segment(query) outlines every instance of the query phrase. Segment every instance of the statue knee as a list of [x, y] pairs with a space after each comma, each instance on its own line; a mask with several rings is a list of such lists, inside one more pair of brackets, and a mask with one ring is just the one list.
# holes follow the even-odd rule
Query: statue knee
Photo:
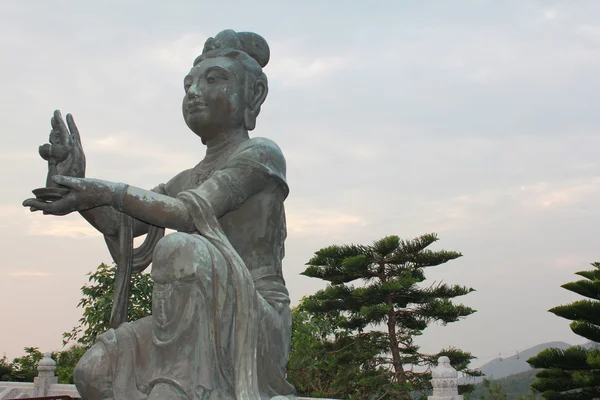
[[182, 279], [188, 279], [192, 280], [200, 278], [204, 276], [208, 266], [212, 265], [211, 255], [208, 248], [206, 240], [200, 236], [179, 232], [175, 232], [161, 238], [156, 245], [153, 256], [152, 276], [155, 281], [161, 283], [167, 283]]
[[110, 366], [110, 359], [103, 343], [96, 343], [89, 349], [79, 361], [73, 372], [73, 376], [76, 387], [81, 397], [87, 400], [106, 399], [112, 398], [112, 390]]

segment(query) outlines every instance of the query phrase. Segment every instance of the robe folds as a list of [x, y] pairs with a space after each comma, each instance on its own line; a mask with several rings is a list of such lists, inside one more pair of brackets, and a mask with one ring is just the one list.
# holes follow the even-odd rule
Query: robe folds
[[[152, 316], [126, 323], [101, 335], [99, 340], [104, 346], [109, 358], [114, 400], [145, 400], [156, 385], [166, 385], [182, 399], [205, 400], [227, 399], [248, 400], [269, 399], [279, 394], [294, 399], [294, 388], [286, 381], [285, 372], [291, 337], [291, 316], [289, 308], [289, 295], [281, 272], [286, 230], [283, 203], [289, 192], [285, 176], [285, 159], [276, 144], [265, 138], [253, 138], [238, 144], [235, 149], [206, 159], [194, 169], [184, 171], [167, 183], [159, 185], [154, 191], [179, 199], [184, 203], [195, 226], [194, 232], [178, 232], [167, 235], [156, 242], [152, 272], [155, 279]], [[162, 272], [173, 270], [175, 275]]]

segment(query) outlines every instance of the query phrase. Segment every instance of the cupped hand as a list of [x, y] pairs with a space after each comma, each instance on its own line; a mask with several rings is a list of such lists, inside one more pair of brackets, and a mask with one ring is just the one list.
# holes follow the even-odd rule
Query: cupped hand
[[66, 215], [75, 211], [83, 211], [100, 206], [112, 204], [114, 194], [120, 184], [101, 180], [84, 178], [79, 178], [57, 175], [52, 178], [54, 183], [67, 187], [71, 191], [66, 195], [58, 200], [48, 202], [33, 198], [28, 199], [23, 202], [23, 207], [29, 207], [31, 211], [41, 211], [45, 214], [58, 215]]
[[51, 120], [51, 125], [52, 129], [50, 133], [49, 143], [40, 146], [39, 151], [41, 157], [49, 161], [54, 159], [57, 163], [57, 174], [61, 175], [81, 178], [85, 176], [86, 161], [78, 129], [71, 114], [67, 114], [65, 123], [59, 110], [56, 110]]

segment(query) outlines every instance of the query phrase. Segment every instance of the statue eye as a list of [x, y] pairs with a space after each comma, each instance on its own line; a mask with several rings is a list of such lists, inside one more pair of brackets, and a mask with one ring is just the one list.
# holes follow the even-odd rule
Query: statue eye
[[214, 83], [218, 81], [225, 80], [229, 79], [228, 78], [224, 73], [216, 72], [212, 72], [207, 75], [206, 78], [207, 83]]
[[193, 83], [193, 79], [189, 76], [186, 76], [183, 83], [184, 83], [184, 89], [186, 93], [188, 92], [191, 87]]

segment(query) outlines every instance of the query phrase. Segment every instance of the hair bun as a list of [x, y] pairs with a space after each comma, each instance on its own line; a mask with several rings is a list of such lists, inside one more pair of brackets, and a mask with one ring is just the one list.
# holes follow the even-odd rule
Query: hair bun
[[232, 30], [224, 30], [218, 34], [213, 38], [209, 38], [205, 43], [203, 51], [203, 54], [209, 51], [220, 49], [229, 48], [242, 51], [246, 53], [251, 57], [254, 58], [261, 67], [265, 67], [268, 63], [270, 58], [270, 51], [267, 41], [261, 36], [252, 32], [236, 32]]

